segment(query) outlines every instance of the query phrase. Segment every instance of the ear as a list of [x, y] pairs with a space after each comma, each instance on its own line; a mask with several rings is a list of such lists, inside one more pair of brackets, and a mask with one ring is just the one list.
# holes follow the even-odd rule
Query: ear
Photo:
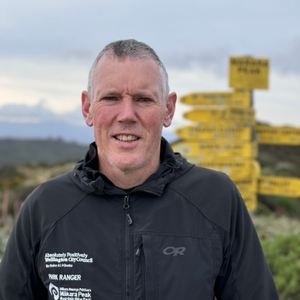
[[175, 112], [175, 108], [177, 97], [176, 93], [172, 93], [170, 94], [169, 94], [166, 100], [166, 113], [163, 125], [165, 126], [163, 127], [168, 127], [170, 126]]
[[92, 109], [91, 100], [89, 95], [87, 91], [83, 91], [82, 94], [82, 112], [85, 119], [87, 125], [91, 127], [92, 125], [93, 127]]

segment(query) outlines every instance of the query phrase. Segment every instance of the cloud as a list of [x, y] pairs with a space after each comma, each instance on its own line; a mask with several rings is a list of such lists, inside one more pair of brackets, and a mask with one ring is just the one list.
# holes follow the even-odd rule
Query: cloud
[[60, 55], [62, 59], [71, 59], [87, 61], [92, 61], [95, 55], [94, 56], [94, 52], [89, 49], [87, 49], [81, 48], [83, 49], [75, 48], [77, 49], [61, 50], [59, 55]]
[[272, 67], [282, 72], [300, 73], [299, 52], [299, 1], [288, 1], [282, 6], [282, 1], [274, 0], [243, 2], [235, 0], [222, 1], [194, 0], [181, 1], [175, 0], [157, 1], [119, 0], [103, 1], [88, 0], [84, 2], [75, 0], [47, 0], [43, 1], [33, 0], [25, 1], [17, 0], [4, 2], [0, 11], [0, 39], [2, 43], [0, 49], [0, 54], [5, 59], [22, 57], [70, 60], [88, 61], [88, 67], [90, 67], [97, 53], [108, 43], [114, 40], [129, 38], [135, 38], [151, 45], [162, 57], [167, 66], [183, 69], [191, 69], [196, 66], [210, 70], [219, 76], [226, 76], [229, 57], [233, 55], [248, 55], [270, 58], [272, 62]]
[[193, 69], [198, 68], [206, 70], [212, 71], [218, 76], [222, 77], [227, 76], [228, 71], [227, 70], [230, 54], [229, 48], [223, 47], [215, 47], [210, 49], [206, 48], [206, 49], [205, 49], [198, 46], [179, 51], [174, 51], [167, 53], [163, 54], [162, 60], [163, 60], [167, 68], [177, 68], [183, 70]]
[[62, 114], [57, 114], [46, 107], [45, 101], [42, 101], [36, 105], [31, 106], [27, 105], [5, 105], [0, 108], [0, 138], [29, 139], [33, 139], [60, 138], [66, 141], [74, 141], [81, 144], [88, 144], [94, 141], [93, 129], [86, 125], [82, 116], [80, 107], [71, 112]]
[[[226, 47], [218, 46], [211, 48], [202, 48], [197, 46], [184, 49], [162, 53], [162, 60], [167, 68], [176, 68], [182, 70], [189, 70], [199, 68], [213, 72], [217, 77], [227, 77], [229, 70], [229, 59], [233, 56], [245, 56], [246, 54], [234, 54], [238, 52], [229, 46]], [[294, 39], [287, 47], [279, 49], [275, 49], [271, 52], [254, 49], [253, 53], [248, 53], [247, 55], [253, 56], [255, 58], [265, 58], [270, 60], [270, 65], [273, 70], [283, 75], [294, 74], [300, 74], [300, 37]]]
[[300, 74], [300, 54], [299, 56], [300, 50], [300, 37], [294, 39], [285, 52], [282, 53], [277, 55], [274, 55], [271, 62], [275, 69], [277, 69], [280, 73], [285, 74]]
[[62, 114], [56, 114], [51, 110], [47, 108], [45, 100], [41, 100], [38, 104], [31, 106], [23, 104], [10, 104], [0, 107], [0, 122], [13, 123], [33, 123], [37, 124], [46, 123], [63, 123], [75, 126], [86, 126], [82, 115], [80, 105], [73, 111]]
[[37, 59], [35, 60], [23, 58], [15, 59], [5, 59], [0, 57], [0, 105], [15, 104], [24, 104], [32, 106], [36, 105], [44, 98], [44, 106], [58, 114], [62, 114], [73, 110], [80, 105], [81, 92], [86, 88], [88, 75], [89, 65], [64, 59], [60, 61], [45, 59]]

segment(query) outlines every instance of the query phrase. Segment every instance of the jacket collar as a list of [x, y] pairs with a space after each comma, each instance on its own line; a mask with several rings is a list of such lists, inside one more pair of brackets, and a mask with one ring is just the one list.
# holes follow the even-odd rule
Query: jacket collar
[[174, 153], [169, 143], [162, 137], [161, 144], [161, 164], [157, 171], [153, 174], [142, 184], [133, 188], [128, 191], [117, 187], [106, 177], [98, 171], [99, 167], [96, 142], [90, 144], [89, 150], [86, 155], [84, 160], [79, 162], [73, 171], [69, 173], [74, 182], [82, 189], [89, 193], [100, 194], [104, 194], [127, 195], [132, 193], [143, 192], [153, 194], [159, 196], [163, 193], [165, 186], [176, 178], [180, 176], [192, 167], [179, 153]]

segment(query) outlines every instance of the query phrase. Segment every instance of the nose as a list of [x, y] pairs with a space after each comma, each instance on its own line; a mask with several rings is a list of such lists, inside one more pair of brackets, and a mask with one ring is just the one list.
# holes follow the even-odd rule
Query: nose
[[127, 123], [136, 122], [137, 118], [135, 108], [134, 103], [131, 98], [125, 98], [121, 101], [118, 114], [117, 119], [120, 123], [121, 122]]

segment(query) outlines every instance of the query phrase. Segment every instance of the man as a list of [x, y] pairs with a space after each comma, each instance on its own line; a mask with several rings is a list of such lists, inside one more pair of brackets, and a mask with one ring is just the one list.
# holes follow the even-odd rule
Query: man
[[192, 300], [233, 299], [273, 300], [278, 298], [275, 286], [250, 217], [237, 189], [225, 174], [193, 166], [178, 154], [173, 152], [169, 144], [161, 136], [163, 126], [170, 126], [175, 110], [176, 93], [169, 94], [168, 79], [164, 66], [150, 47], [133, 39], [111, 43], [99, 54], [90, 72], [88, 91], [82, 93], [82, 110], [87, 126], [94, 126], [95, 142], [90, 147], [84, 161], [78, 163], [72, 172], [42, 184], [25, 201], [11, 235], [1, 266], [0, 299], [10, 300], [19, 299], [92, 300], [105, 299]]

